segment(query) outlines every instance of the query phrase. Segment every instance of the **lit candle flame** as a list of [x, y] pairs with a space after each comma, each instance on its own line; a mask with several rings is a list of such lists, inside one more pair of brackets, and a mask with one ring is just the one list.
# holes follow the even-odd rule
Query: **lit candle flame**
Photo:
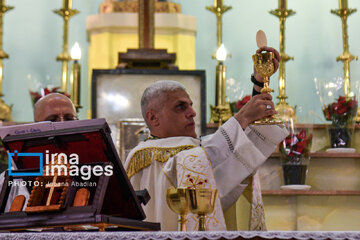
[[71, 51], [71, 58], [74, 60], [80, 60], [81, 56], [81, 50], [78, 42], [75, 42], [75, 43], [72, 48]]
[[221, 44], [221, 45], [216, 52], [216, 58], [218, 61], [222, 61], [222, 62], [226, 60], [227, 54], [227, 52], [224, 46], [224, 44]]

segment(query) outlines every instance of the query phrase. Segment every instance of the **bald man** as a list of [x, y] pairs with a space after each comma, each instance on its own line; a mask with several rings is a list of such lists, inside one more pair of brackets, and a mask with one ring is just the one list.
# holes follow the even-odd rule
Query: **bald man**
[[[34, 122], [46, 121], [59, 122], [64, 121], [77, 120], [76, 110], [70, 98], [62, 94], [58, 93], [51, 93], [39, 99], [36, 103], [34, 109]], [[29, 193], [24, 185], [17, 187], [11, 188], [8, 201], [6, 206], [5, 211], [9, 210], [11, 203], [14, 197], [21, 194], [25, 196], [27, 200], [29, 197]], [[1, 190], [4, 179], [4, 172], [0, 174], [0, 188]]]
[[34, 109], [34, 122], [45, 121], [50, 121], [55, 122], [66, 121], [77, 120], [76, 110], [71, 100], [66, 96], [62, 94], [58, 93], [52, 93], [43, 97], [36, 102]]

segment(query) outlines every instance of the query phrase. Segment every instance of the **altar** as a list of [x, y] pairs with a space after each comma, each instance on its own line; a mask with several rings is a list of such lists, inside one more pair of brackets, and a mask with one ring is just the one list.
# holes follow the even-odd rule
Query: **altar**
[[[270, 14], [280, 18], [286, 15], [280, 22], [280, 54], [282, 58], [277, 75], [272, 75], [271, 86], [274, 90], [279, 79], [279, 91], [272, 94], [275, 104], [279, 98], [282, 107], [285, 99], [294, 111], [298, 105], [297, 120], [307, 111], [312, 110], [318, 118], [315, 125], [298, 121], [297, 127], [312, 130], [313, 141], [305, 184], [312, 188], [297, 190], [283, 190], [284, 179], [279, 150], [275, 151], [259, 170], [267, 228], [267, 232], [242, 231], [248, 226], [240, 222], [239, 218], [244, 218], [238, 207], [227, 209], [228, 214], [235, 216], [235, 220], [227, 224], [228, 232], [122, 232], [109, 228], [96, 230], [91, 229], [87, 232], [58, 232], [56, 222], [41, 232], [36, 228], [23, 232], [0, 233], [0, 239], [113, 239], [213, 239], [256, 238], [303, 239], [307, 238], [324, 239], [360, 239], [360, 229], [360, 125], [356, 125], [352, 140], [353, 152], [325, 152], [329, 145], [328, 129], [334, 121], [329, 120], [326, 111], [342, 97], [347, 101], [359, 101], [360, 85], [357, 67], [352, 68], [352, 80], [350, 85], [350, 62], [356, 57], [351, 55], [346, 34], [343, 40], [344, 54], [326, 48], [319, 52], [313, 52], [311, 57], [294, 39], [291, 30], [296, 28], [289, 26], [288, 30], [290, 47], [296, 45], [296, 49], [288, 49], [297, 59], [296, 66], [289, 64], [287, 80], [285, 73], [285, 62], [295, 59], [285, 54], [285, 19], [296, 12], [304, 13], [302, 6], [287, 5], [287, 0], [276, 1], [270, 6], [253, 6], [249, 3], [241, 8], [235, 4], [231, 15], [227, 21], [242, 24], [240, 31], [228, 30], [224, 27], [225, 36], [230, 37], [237, 44], [236, 49], [228, 40], [224, 41], [234, 57], [231, 62], [217, 57], [216, 62], [209, 57], [216, 55], [213, 51], [222, 47], [222, 14], [231, 9], [230, 2], [217, 0], [212, 7], [210, 2], [202, 3], [198, 16], [191, 16], [192, 12], [198, 11], [200, 4], [181, 3], [187, 6], [184, 12], [155, 13], [155, 24], [154, 48], [166, 49], [170, 53], [176, 53], [176, 64], [179, 70], [127, 69], [119, 67], [119, 53], [138, 47], [138, 16], [136, 12], [87, 13], [82, 3], [75, 7], [86, 13], [82, 35], [87, 34], [88, 48], [85, 52], [85, 57], [88, 63], [84, 64], [83, 92], [88, 100], [81, 111], [88, 112], [88, 118], [106, 118], [112, 131], [112, 139], [115, 144], [113, 152], [122, 156], [116, 162], [122, 168], [125, 158], [125, 144], [121, 145], [124, 131], [119, 130], [120, 120], [138, 122], [143, 124], [135, 131], [139, 136], [144, 125], [138, 102], [145, 87], [152, 82], [159, 80], [175, 80], [183, 83], [187, 88], [197, 114], [196, 125], [197, 135], [205, 135], [206, 125], [212, 117], [209, 113], [211, 103], [216, 102], [219, 111], [232, 100], [229, 92], [240, 86], [245, 89], [252, 84], [250, 78], [253, 67], [250, 56], [256, 51], [253, 31], [259, 30], [236, 17], [242, 16], [248, 20], [260, 11], [270, 10]], [[331, 85], [330, 79], [344, 73], [343, 77], [334, 80], [344, 80], [344, 89], [330, 102], [320, 100], [320, 106], [317, 101], [326, 95], [330, 96], [330, 89], [322, 96], [318, 96], [320, 91]], [[333, 7], [327, 2], [339, 25], [337, 31], [340, 37], [340, 23], [338, 16], [355, 12], [355, 3], [348, 4], [345, 0], [334, 0]], [[24, 120], [16, 107], [29, 100], [23, 98], [22, 94], [6, 92], [6, 100], [10, 105], [15, 101], [14, 121], [19, 122]], [[217, 45], [210, 48], [208, 42], [215, 45], [215, 36], [205, 26], [211, 25], [207, 17], [205, 8], [215, 14], [217, 9], [222, 11], [216, 17]], [[338, 57], [344, 66], [343, 70], [335, 72], [335, 61], [337, 54], [342, 54]], [[278, 47], [273, 35], [275, 31], [267, 31], [269, 38], [269, 46]], [[324, 78], [323, 89], [314, 86], [314, 77]], [[274, 17], [273, 22], [268, 21], [264, 15], [257, 18], [261, 23], [278, 24], [278, 19]], [[21, 86], [17, 79], [23, 79], [17, 76], [7, 81], [5, 87], [14, 84]], [[324, 40], [314, 42], [310, 31], [306, 31], [311, 37], [314, 50], [321, 49], [316, 44], [323, 44]], [[318, 16], [313, 29], [320, 29], [318, 22], [330, 22]], [[72, 1], [63, 0], [63, 7], [72, 9]], [[216, 122], [208, 133], [212, 132], [226, 119]], [[119, 109], [124, 106], [119, 103], [125, 103], [128, 115], [122, 114]], [[334, 37], [324, 31], [324, 39], [334, 41]], [[299, 13], [297, 26], [303, 26], [304, 21]], [[312, 10], [325, 4], [311, 2]], [[7, 219], [0, 223], [0, 229], [4, 229]], [[78, 189], [71, 189], [71, 200]], [[70, 64], [70, 59], [60, 59], [63, 63]], [[67, 73], [69, 69], [63, 67], [61, 74]], [[74, 206], [69, 203], [66, 207], [73, 211]], [[341, 30], [347, 31], [346, 20]], [[67, 48], [68, 41], [64, 39], [63, 46]], [[306, 17], [311, 20], [313, 15], [309, 13]], [[295, 110], [291, 119], [296, 121]], [[249, 12], [237, 14], [247, 8]], [[324, 117], [329, 122], [320, 124], [319, 119], [324, 123]], [[12, 222], [19, 222], [19, 218], [13, 218]], [[335, 7], [335, 1], [339, 1], [339, 7]], [[289, 95], [285, 96], [285, 84]], [[354, 32], [349, 32], [349, 36], [354, 36]], [[2, 76], [0, 76], [0, 88], [2, 84]], [[133, 193], [135, 201], [140, 201]], [[206, 70], [197, 70], [198, 66]], [[124, 98], [131, 93], [131, 98]], [[284, 108], [277, 108], [280, 113]], [[243, 72], [246, 77], [238, 75]], [[0, 71], [3, 67], [0, 60]], [[211, 14], [213, 22], [215, 16]], [[96, 196], [94, 189], [92, 196]], [[226, 70], [229, 74], [226, 79]], [[306, 5], [305, 1], [300, 5]]]
[[229, 231], [223, 232], [219, 231], [217, 232], [75, 232], [71, 233], [67, 232], [37, 233], [0, 233], [0, 239], [14, 240], [27, 239], [50, 240], [82, 240], [105, 239], [121, 239], [125, 240], [129, 239], [133, 240], [142, 239], [140, 240], [151, 239], [156, 239], [161, 240], [165, 239], [178, 240], [191, 239], [198, 240], [207, 239], [211, 240], [220, 239], [320, 239], [360, 239], [360, 232], [314, 232], [275, 231], [262, 232], [256, 231]]

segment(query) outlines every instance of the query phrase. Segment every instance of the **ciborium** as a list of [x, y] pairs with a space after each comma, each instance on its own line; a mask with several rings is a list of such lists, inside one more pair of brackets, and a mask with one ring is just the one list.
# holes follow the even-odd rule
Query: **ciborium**
[[[269, 77], [274, 73], [275, 69], [275, 67], [273, 61], [274, 57], [274, 53], [270, 52], [261, 52], [253, 55], [252, 57], [256, 71], [264, 80], [264, 86], [261, 90], [261, 93], [270, 93], [275, 91], [269, 87]], [[262, 125], [270, 125], [281, 124], [282, 122], [278, 120], [273, 116], [270, 116], [254, 122], [253, 124]]]
[[189, 211], [189, 205], [187, 189], [185, 188], [180, 188], [170, 187], [167, 191], [166, 197], [167, 203], [170, 209], [180, 216], [178, 222], [180, 231], [187, 231], [186, 222], [187, 222], [186, 217]]
[[218, 192], [218, 190], [216, 189], [207, 189], [204, 188], [200, 189], [187, 189], [189, 199], [189, 203], [190, 211], [194, 214], [196, 214], [199, 221], [198, 228], [199, 231], [204, 231], [206, 230], [205, 225], [205, 219], [206, 215], [211, 214], [214, 210], [215, 205]]

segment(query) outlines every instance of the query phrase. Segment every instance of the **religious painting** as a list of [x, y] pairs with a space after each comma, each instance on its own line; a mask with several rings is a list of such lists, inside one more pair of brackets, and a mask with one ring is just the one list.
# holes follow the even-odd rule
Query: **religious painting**
[[124, 165], [124, 163], [126, 158], [129, 153], [133, 148], [137, 146], [140, 141], [144, 140], [148, 137], [150, 136], [149, 130], [146, 125], [145, 121], [141, 118], [142, 119], [133, 118], [135, 119], [121, 119], [118, 123], [118, 127], [119, 131], [118, 133], [116, 146], [117, 146], [120, 158]]
[[172, 70], [142, 70], [136, 69], [132, 70], [126, 69], [116, 69], [112, 70], [93, 70], [92, 79], [92, 118], [105, 118], [111, 127], [113, 140], [117, 142], [118, 134], [118, 122], [120, 119], [133, 118], [142, 118], [140, 103], [143, 91], [151, 84], [159, 80], [173, 80], [182, 83], [185, 87], [193, 102], [193, 107], [197, 114], [195, 118], [196, 132], [199, 136], [205, 133], [206, 123], [206, 86], [205, 71], [201, 70], [188, 71]]

